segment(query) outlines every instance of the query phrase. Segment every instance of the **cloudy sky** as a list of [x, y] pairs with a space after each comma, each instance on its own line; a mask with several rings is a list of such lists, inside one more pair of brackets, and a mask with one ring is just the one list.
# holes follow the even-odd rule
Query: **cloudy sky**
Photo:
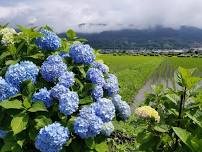
[[[68, 28], [72, 28], [77, 31], [90, 32], [97, 32], [107, 30], [114, 30], [126, 28], [149, 28], [154, 27], [158, 25], [169, 27], [179, 28], [181, 25], [194, 26], [202, 28], [202, 0], [0, 0], [0, 24], [9, 22], [13, 26], [16, 24], [21, 24], [29, 26], [34, 25], [43, 25], [45, 24], [52, 25], [57, 32], [63, 32]], [[88, 23], [85, 25], [82, 23]]]

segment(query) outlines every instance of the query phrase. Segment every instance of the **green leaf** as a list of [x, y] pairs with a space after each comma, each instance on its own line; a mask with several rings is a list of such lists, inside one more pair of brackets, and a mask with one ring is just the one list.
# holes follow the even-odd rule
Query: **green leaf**
[[26, 80], [28, 81], [24, 81], [21, 86], [22, 92], [22, 94], [26, 96], [31, 97], [32, 95], [35, 91], [35, 87], [31, 80]]
[[19, 61], [13, 60], [7, 60], [5, 64], [8, 66], [14, 64], [15, 64]]
[[29, 109], [31, 107], [31, 103], [29, 99], [26, 97], [24, 97], [23, 100], [23, 104], [26, 109]]
[[108, 146], [105, 141], [102, 142], [95, 145], [95, 148], [97, 152], [108, 152], [109, 151]]
[[177, 136], [181, 139], [183, 143], [193, 151], [196, 152], [198, 152], [202, 150], [202, 147], [200, 146], [202, 143], [202, 139], [198, 139], [198, 138], [192, 136], [190, 132], [189, 132], [184, 129], [177, 127], [173, 127], [173, 129]]
[[202, 128], [202, 112], [200, 111], [195, 111], [197, 112], [193, 115], [191, 115], [191, 114], [187, 112], [186, 114], [189, 118], [193, 120], [193, 122], [197, 124], [198, 126]]
[[175, 79], [178, 85], [182, 86], [180, 87], [185, 87], [189, 89], [190, 89], [198, 83], [201, 79], [202, 78], [197, 77], [193, 77], [192, 75], [195, 70], [196, 69], [187, 69], [180, 67], [179, 67], [177, 71], [176, 73], [175, 71]]
[[7, 99], [6, 101], [0, 102], [0, 106], [6, 109], [23, 109], [22, 102], [18, 100], [8, 101]]
[[25, 114], [25, 113], [21, 113], [13, 117], [13, 118], [11, 122], [11, 127], [13, 131], [14, 135], [15, 135], [21, 132], [26, 129], [28, 121], [29, 121], [29, 119], [28, 115]]
[[71, 29], [70, 29], [66, 32], [66, 36], [67, 34], [68, 39], [72, 40], [76, 37], [76, 33]]
[[95, 143], [94, 138], [88, 138], [84, 140], [86, 145], [87, 145], [88, 148], [93, 149], [95, 148]]
[[37, 117], [33, 120], [36, 122], [35, 128], [38, 130], [52, 123], [52, 120], [50, 119], [45, 116], [42, 115]]
[[32, 108], [28, 109], [29, 112], [33, 112], [42, 111], [48, 111], [43, 102], [41, 101], [36, 101], [38, 102], [34, 102], [31, 107]]
[[169, 129], [167, 125], [157, 125], [154, 127], [154, 131], [155, 129], [156, 131], [164, 133], [169, 131]]

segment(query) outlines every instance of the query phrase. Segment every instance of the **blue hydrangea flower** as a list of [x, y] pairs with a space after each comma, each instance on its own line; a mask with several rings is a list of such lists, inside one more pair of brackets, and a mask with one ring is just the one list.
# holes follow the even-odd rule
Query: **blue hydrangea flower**
[[102, 86], [106, 83], [105, 82], [103, 74], [101, 71], [95, 68], [90, 68], [87, 72], [87, 79], [91, 81], [94, 85], [95, 84]]
[[114, 126], [112, 122], [110, 121], [111, 122], [104, 123], [102, 127], [101, 134], [103, 134], [103, 135], [108, 137], [109, 136], [111, 135], [114, 130]]
[[75, 92], [70, 91], [60, 96], [59, 103], [59, 111], [67, 116], [71, 115], [71, 114], [77, 110], [78, 110], [79, 104], [79, 98], [77, 93]]
[[0, 138], [4, 138], [6, 136], [7, 132], [3, 130], [0, 129]]
[[102, 86], [98, 86], [98, 84], [92, 91], [91, 93], [93, 98], [96, 100], [98, 100], [98, 99], [103, 97], [103, 90]]
[[47, 90], [47, 88], [43, 88], [38, 91], [40, 92], [34, 93], [34, 94], [32, 98], [33, 103], [34, 102], [37, 101], [43, 101], [46, 107], [48, 108], [52, 105], [52, 101], [53, 101], [50, 95], [50, 91]]
[[116, 110], [117, 110], [118, 114], [121, 118], [125, 120], [128, 119], [128, 118], [131, 114], [131, 109], [129, 105], [128, 106], [127, 102], [121, 100], [121, 96], [117, 94], [118, 95], [113, 96], [113, 97], [112, 101], [115, 106]]
[[85, 116], [89, 116], [85, 118], [80, 116], [81, 117], [77, 117], [74, 124], [74, 132], [82, 138], [84, 139], [85, 138], [93, 137], [99, 134], [101, 130], [103, 123], [101, 119], [101, 118], [98, 117], [94, 114], [89, 114], [89, 113]]
[[112, 120], [115, 116], [115, 109], [114, 105], [111, 100], [104, 98], [100, 98], [95, 104], [94, 102], [92, 106], [94, 110], [96, 115], [101, 118], [103, 122], [107, 122], [112, 121]]
[[118, 112], [121, 118], [125, 120], [129, 118], [131, 114], [131, 109], [129, 105], [128, 106], [127, 102], [123, 101], [119, 103], [118, 106]]
[[104, 86], [104, 87], [107, 91], [109, 96], [114, 96], [112, 95], [118, 94], [119, 90], [118, 80], [116, 76], [112, 74], [109, 74], [107, 80], [106, 78], [106, 82]]
[[70, 58], [70, 57], [69, 53], [64, 52], [60, 52], [59, 55], [63, 58]]
[[28, 80], [32, 80], [32, 81], [34, 84], [38, 75], [39, 70], [35, 64], [29, 61], [22, 61], [24, 62], [20, 62], [20, 64], [10, 65], [5, 75], [5, 77], [6, 81], [17, 87], [19, 87], [22, 82]]
[[121, 101], [122, 101], [122, 97], [118, 94], [117, 94], [113, 96], [112, 101], [116, 109], [118, 109], [118, 106]]
[[68, 88], [72, 86], [73, 86], [74, 82], [75, 82], [74, 77], [75, 76], [73, 72], [69, 72], [67, 71], [61, 75], [58, 79], [59, 82], [57, 83], [64, 86]]
[[82, 107], [82, 108], [79, 112], [79, 116], [85, 119], [86, 119], [93, 114], [94, 116], [95, 114], [95, 112], [91, 104], [90, 106], [86, 106]]
[[60, 96], [68, 92], [69, 90], [69, 89], [62, 85], [58, 84], [55, 84], [57, 85], [53, 87], [50, 91], [51, 97], [58, 99], [60, 98]]
[[104, 73], [108, 73], [109, 71], [109, 67], [106, 65], [102, 63], [98, 62], [93, 62], [92, 65], [93, 68], [97, 68], [98, 69]]
[[70, 50], [69, 54], [74, 61], [75, 63], [90, 64], [94, 61], [95, 57], [94, 52], [93, 54], [93, 50], [89, 45], [85, 45], [80, 43], [75, 43], [77, 44], [74, 44], [70, 46]]
[[10, 84], [5, 81], [1, 76], [0, 79], [0, 101], [8, 99], [8, 98], [16, 95], [19, 91], [18, 89], [14, 87]]
[[40, 33], [44, 36], [37, 38], [35, 42], [38, 47], [44, 50], [57, 50], [61, 45], [61, 39], [54, 33], [45, 29], [43, 29], [38, 32]]
[[69, 138], [69, 132], [68, 128], [61, 126], [61, 124], [55, 122], [55, 123], [49, 125], [44, 127], [45, 128], [40, 129], [39, 133], [36, 138], [35, 143], [35, 147], [42, 152], [58, 152], [62, 149], [64, 145], [67, 141]]
[[41, 67], [41, 72], [42, 76], [46, 81], [51, 82], [55, 80], [61, 76], [67, 69], [67, 68], [66, 64], [62, 61], [62, 58], [58, 55], [52, 55], [48, 57], [46, 61], [44, 61]]

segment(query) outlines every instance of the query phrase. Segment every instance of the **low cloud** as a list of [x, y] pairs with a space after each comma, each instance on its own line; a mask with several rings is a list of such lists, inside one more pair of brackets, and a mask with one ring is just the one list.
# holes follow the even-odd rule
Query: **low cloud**
[[57, 32], [62, 32], [66, 30], [66, 28], [72, 28], [77, 31], [88, 32], [97, 32], [107, 30], [113, 30], [127, 28], [139, 28], [137, 29], [154, 27], [158, 25], [169, 27], [177, 28], [183, 25], [194, 26], [202, 28], [202, 0], [74, 0], [76, 1], [68, 0], [33, 0], [35, 1], [27, 0], [1, 0], [0, 5], [0, 23], [5, 23], [9, 22], [11, 25], [20, 24], [31, 26], [32, 25], [42, 25], [47, 24], [52, 25]]

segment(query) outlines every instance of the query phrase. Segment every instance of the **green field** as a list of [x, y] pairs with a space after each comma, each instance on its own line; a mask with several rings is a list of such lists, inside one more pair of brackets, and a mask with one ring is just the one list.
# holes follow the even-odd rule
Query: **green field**
[[142, 56], [126, 56], [128, 55], [120, 56], [106, 55], [102, 55], [101, 57], [108, 66], [109, 66], [112, 73], [115, 73], [119, 80], [120, 86], [120, 94], [122, 95], [123, 99], [129, 102], [132, 102], [139, 89], [140, 89], [151, 76], [155, 79], [164, 78], [172, 78], [173, 76], [173, 72], [180, 66], [187, 68], [197, 68], [196, 75], [201, 76], [202, 76], [202, 58], [194, 58], [164, 57]]
[[101, 57], [108, 66], [109, 66], [112, 73], [115, 73], [119, 80], [120, 90], [120, 94], [124, 100], [128, 101], [129, 102], [133, 101], [133, 98], [139, 89], [143, 86], [145, 82], [157, 68], [163, 60], [163, 58], [157, 57], [134, 56], [120, 56], [106, 55], [102, 55]]

